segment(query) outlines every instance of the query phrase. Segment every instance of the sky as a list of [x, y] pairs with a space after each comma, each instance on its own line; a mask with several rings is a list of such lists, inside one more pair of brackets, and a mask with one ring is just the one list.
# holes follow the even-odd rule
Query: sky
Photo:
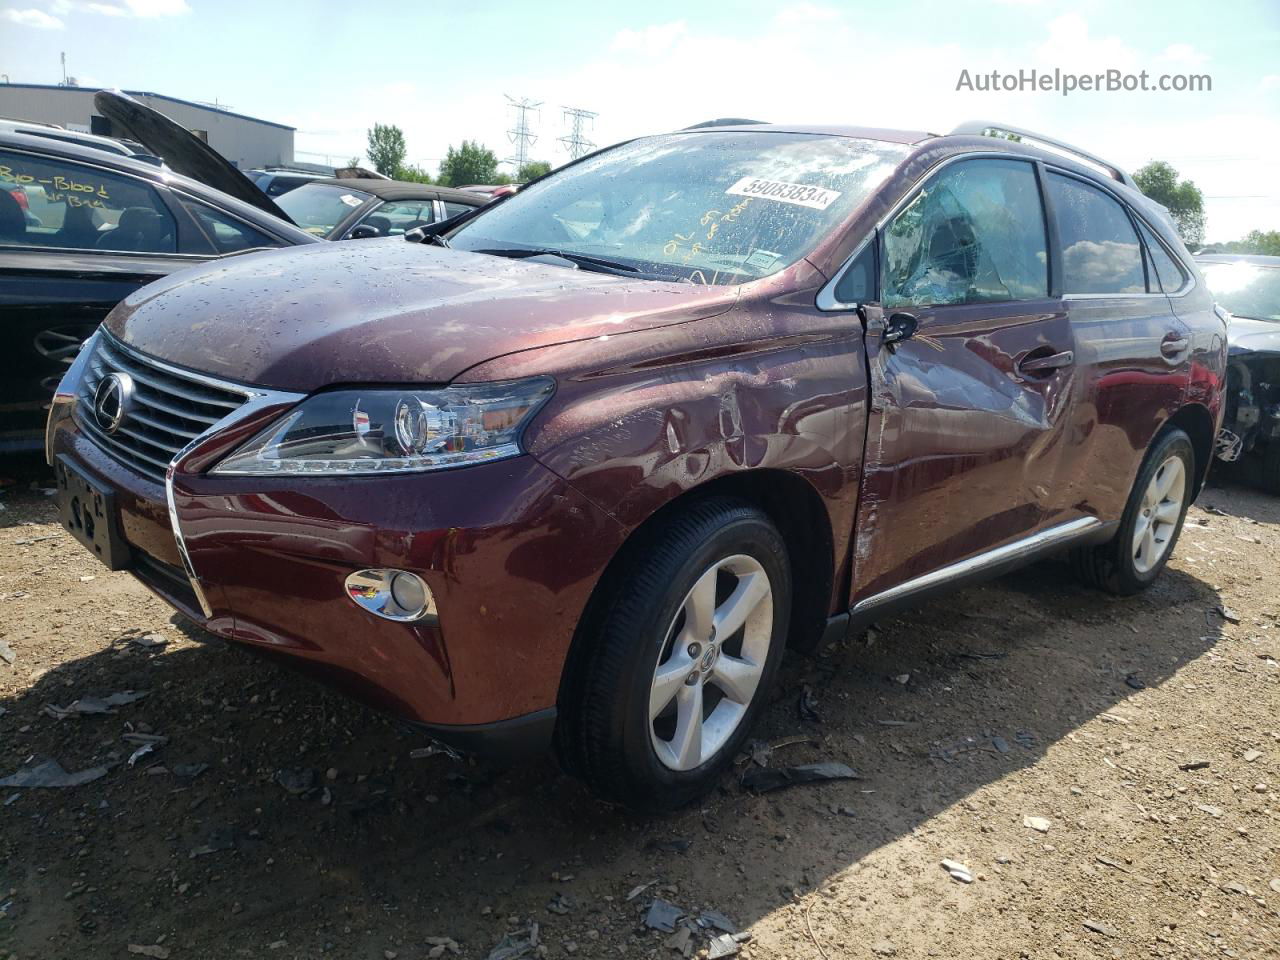
[[[375, 122], [397, 124], [406, 135], [409, 161], [435, 170], [448, 145], [477, 138], [501, 157], [512, 155], [510, 96], [543, 103], [529, 118], [537, 139], [529, 157], [565, 162], [563, 106], [598, 112], [586, 135], [598, 146], [726, 115], [778, 122], [851, 124], [943, 132], [968, 119], [992, 120], [1028, 128], [1074, 143], [1132, 171], [1152, 159], [1167, 160], [1203, 190], [1209, 241], [1235, 240], [1253, 229], [1280, 230], [1280, 4], [1273, 0], [1207, 3], [1081, 0], [991, 0], [985, 4], [904, 0], [894, 3], [752, 0], [620, 4], [483, 0], [474, 3], [197, 0], [0, 0], [0, 81], [55, 84], [62, 79], [60, 53], [81, 85], [140, 90], [226, 105], [235, 111], [296, 126], [296, 160], [343, 162], [364, 151], [365, 131]], [[1073, 73], [1208, 74], [1208, 91], [994, 92], [957, 88], [963, 75], [1055, 69]]]

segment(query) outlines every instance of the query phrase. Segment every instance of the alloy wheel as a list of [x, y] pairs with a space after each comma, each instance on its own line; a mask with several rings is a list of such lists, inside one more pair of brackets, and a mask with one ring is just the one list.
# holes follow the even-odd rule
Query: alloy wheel
[[1134, 567], [1140, 573], [1147, 573], [1165, 557], [1181, 516], [1187, 491], [1187, 473], [1183, 459], [1175, 455], [1165, 460], [1154, 474], [1144, 494], [1134, 528], [1133, 547]]
[[691, 771], [713, 758], [739, 727], [758, 689], [773, 637], [773, 592], [769, 577], [758, 560], [746, 555], [735, 555], [717, 561], [699, 576], [668, 628], [651, 683], [649, 705], [650, 740], [661, 764], [675, 771]]

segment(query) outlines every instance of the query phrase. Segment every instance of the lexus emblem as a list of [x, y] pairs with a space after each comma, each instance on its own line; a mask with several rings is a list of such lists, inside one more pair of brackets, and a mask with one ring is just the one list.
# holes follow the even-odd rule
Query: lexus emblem
[[127, 373], [112, 372], [103, 377], [95, 390], [93, 404], [94, 417], [103, 431], [109, 435], [117, 431], [131, 408], [134, 395], [134, 382]]

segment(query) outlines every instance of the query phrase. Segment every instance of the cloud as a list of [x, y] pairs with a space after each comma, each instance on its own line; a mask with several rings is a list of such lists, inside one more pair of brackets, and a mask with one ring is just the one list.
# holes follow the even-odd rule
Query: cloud
[[1263, 77], [1259, 83], [1258, 88], [1260, 92], [1270, 92], [1280, 90], [1280, 74], [1270, 74]]
[[86, 10], [108, 16], [148, 19], [187, 14], [191, 10], [185, 0], [118, 0], [118, 2], [88, 2], [83, 5]]
[[1177, 43], [1166, 47], [1162, 54], [1157, 58], [1159, 62], [1175, 65], [1192, 67], [1201, 66], [1209, 60], [1209, 56], [1187, 43]]
[[65, 25], [62, 20], [43, 11], [33, 8], [26, 9], [7, 9], [0, 11], [0, 15], [6, 20], [19, 25], [41, 29], [63, 29]]
[[687, 32], [686, 21], [680, 20], [662, 24], [654, 25], [638, 30], [624, 29], [615, 34], [611, 44], [611, 50], [618, 52], [631, 52], [650, 57], [659, 55], [671, 49]]

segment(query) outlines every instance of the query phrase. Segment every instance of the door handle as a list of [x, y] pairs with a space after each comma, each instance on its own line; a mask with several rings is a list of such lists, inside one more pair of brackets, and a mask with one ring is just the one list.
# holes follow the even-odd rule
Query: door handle
[[1163, 356], [1171, 359], [1176, 357], [1189, 347], [1189, 339], [1176, 333], [1168, 333], [1161, 342], [1160, 349]]
[[1018, 371], [1025, 374], [1032, 374], [1049, 372], [1070, 366], [1074, 363], [1074, 352], [1069, 350], [1046, 355], [1031, 355], [1025, 358], [1017, 364]]

